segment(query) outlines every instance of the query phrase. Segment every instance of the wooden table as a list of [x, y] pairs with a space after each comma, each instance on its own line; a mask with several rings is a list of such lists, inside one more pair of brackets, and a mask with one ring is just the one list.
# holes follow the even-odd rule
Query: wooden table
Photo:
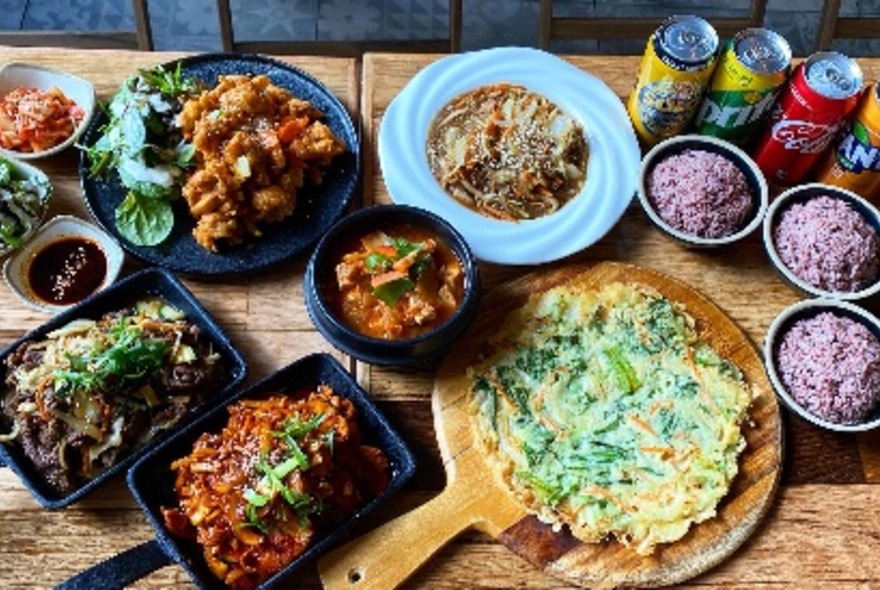
[[[880, 435], [837, 435], [823, 432], [786, 413], [786, 464], [777, 502], [756, 534], [724, 564], [682, 586], [686, 588], [799, 588], [821, 586], [829, 590], [880, 587]], [[44, 512], [8, 469], [0, 469], [0, 588], [50, 587], [104, 558], [152, 537], [152, 531], [119, 478], [65, 511]], [[632, 262], [668, 273], [701, 290], [743, 327], [759, 347], [775, 313], [800, 297], [773, 274], [757, 236], [724, 252], [685, 250], [658, 235], [634, 204], [604, 240], [565, 262], [606, 259]], [[251, 279], [220, 282], [184, 280], [247, 355], [252, 381], [311, 351], [329, 351], [348, 362], [313, 330], [303, 305], [301, 285], [304, 259]], [[384, 507], [364, 525], [376, 524], [419, 505], [445, 486], [445, 475], [434, 435], [430, 405], [432, 371], [396, 370], [352, 363], [352, 369], [408, 440], [419, 461], [416, 475], [391, 505]], [[363, 123], [364, 203], [388, 203], [375, 151], [376, 134], [385, 107], [411, 77], [435, 56], [367, 55], [362, 64], [335, 58], [289, 58], [331, 88]], [[487, 536], [469, 531], [441, 551], [408, 581], [404, 588], [569, 588], [567, 584], [548, 577]], [[3, 59], [38, 62], [85, 76], [94, 82], [101, 97], [108, 97], [135, 68], [171, 60], [176, 54], [155, 53], [12, 50], [3, 48]], [[40, 163], [59, 188], [51, 213], [70, 213], [88, 217], [80, 196], [75, 153], [71, 151]], [[630, 90], [639, 61], [636, 57], [574, 57], [570, 61], [604, 80], [622, 97]], [[0, 289], [0, 345], [5, 345], [48, 318], [21, 305], [3, 285]], [[190, 587], [183, 569], [170, 565], [136, 584], [136, 588]], [[536, 268], [482, 266], [486, 289]], [[291, 585], [307, 588], [321, 587], [314, 570], [300, 574]], [[867, 81], [880, 77], [879, 60], [860, 60]]]

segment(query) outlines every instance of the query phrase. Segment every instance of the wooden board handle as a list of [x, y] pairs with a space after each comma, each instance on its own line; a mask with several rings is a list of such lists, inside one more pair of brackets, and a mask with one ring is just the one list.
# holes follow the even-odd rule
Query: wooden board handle
[[[468, 528], [473, 527], [495, 535], [521, 518], [523, 511], [493, 485], [491, 474], [482, 466], [482, 477], [474, 478], [472, 471], [468, 478], [455, 478], [451, 473], [449, 485], [437, 496], [413, 510], [375, 529], [322, 557], [317, 564], [325, 590], [390, 590], [398, 586], [452, 539]], [[470, 450], [456, 459], [456, 468], [466, 470], [476, 461], [475, 452]]]

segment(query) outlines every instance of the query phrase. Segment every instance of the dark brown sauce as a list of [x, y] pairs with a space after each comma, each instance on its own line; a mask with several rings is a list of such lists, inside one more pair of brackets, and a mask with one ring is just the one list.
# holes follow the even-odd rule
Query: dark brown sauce
[[79, 237], [66, 237], [50, 243], [35, 254], [28, 269], [28, 282], [34, 295], [48, 303], [65, 305], [81, 301], [99, 289], [105, 279], [107, 271], [107, 258], [102, 248], [94, 241]]

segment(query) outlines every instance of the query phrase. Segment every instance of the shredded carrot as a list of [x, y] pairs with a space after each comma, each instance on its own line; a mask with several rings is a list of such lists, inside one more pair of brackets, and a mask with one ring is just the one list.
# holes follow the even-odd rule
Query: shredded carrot
[[407, 277], [408, 273], [395, 270], [391, 270], [374, 276], [371, 279], [371, 287], [376, 288], [394, 281]]
[[701, 393], [708, 403], [709, 408], [716, 414], [720, 412], [720, 411], [710, 393], [706, 388], [701, 376], [693, 359], [691, 348], [687, 348], [685, 352], [685, 359], [695, 378], [698, 384], [700, 393]]
[[607, 489], [594, 485], [590, 486], [587, 486], [581, 489], [579, 493], [599, 497], [607, 500], [611, 502], [624, 512], [630, 513], [634, 512], [633, 508], [624, 504], [624, 503]]
[[627, 418], [640, 428], [653, 436], [657, 436], [655, 432], [649, 423], [637, 415], [635, 414], [629, 414]]

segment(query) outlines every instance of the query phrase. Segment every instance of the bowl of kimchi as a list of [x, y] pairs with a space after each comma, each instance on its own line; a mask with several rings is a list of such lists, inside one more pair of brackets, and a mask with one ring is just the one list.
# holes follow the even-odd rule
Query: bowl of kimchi
[[13, 62], [0, 67], [0, 154], [24, 160], [40, 158], [55, 154], [72, 145], [89, 124], [96, 104], [96, 95], [94, 87], [89, 81], [75, 75], [32, 64]]

